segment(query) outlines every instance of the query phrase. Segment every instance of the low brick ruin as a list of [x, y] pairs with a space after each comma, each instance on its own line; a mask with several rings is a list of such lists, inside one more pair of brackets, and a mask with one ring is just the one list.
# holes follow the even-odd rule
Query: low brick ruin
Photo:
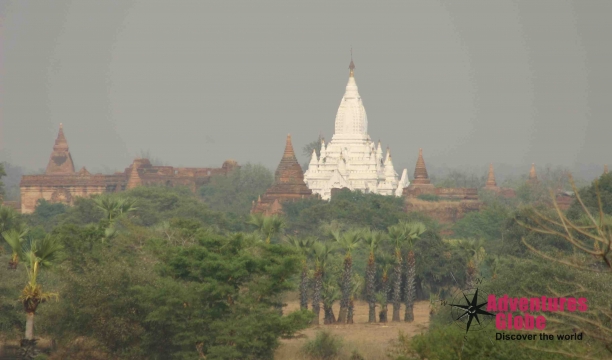
[[234, 160], [226, 160], [220, 168], [203, 168], [160, 166], [153, 166], [148, 159], [138, 158], [122, 172], [108, 175], [104, 174], [92, 174], [84, 167], [76, 173], [62, 125], [61, 125], [45, 173], [38, 175], [26, 175], [22, 177], [20, 184], [21, 199], [20, 209], [22, 213], [32, 213], [35, 209], [39, 200], [43, 199], [53, 203], [63, 203], [71, 206], [77, 197], [88, 197], [96, 194], [120, 192], [142, 185], [185, 186], [195, 192], [199, 187], [208, 182], [212, 175], [225, 174], [239, 166]]

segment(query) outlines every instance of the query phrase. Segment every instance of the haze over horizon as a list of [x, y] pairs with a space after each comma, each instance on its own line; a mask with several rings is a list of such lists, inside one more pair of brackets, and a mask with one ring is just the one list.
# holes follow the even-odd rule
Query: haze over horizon
[[408, 167], [411, 176], [419, 148], [423, 148], [428, 168], [465, 166], [483, 168], [491, 162], [529, 169], [530, 163], [562, 165], [576, 170], [591, 164], [611, 164], [612, 96], [612, 50], [608, 36], [612, 31], [612, 2], [588, 0], [574, 1], [459, 2], [437, 1], [370, 3], [313, 1], [151, 2], [129, 0], [116, 3], [64, 0], [41, 2], [20, 0], [0, 2], [1, 59], [0, 72], [0, 159], [32, 170], [45, 167], [61, 122], [77, 166], [122, 170], [144, 151], [174, 166], [220, 166], [225, 159], [264, 164], [273, 170], [281, 158], [287, 133], [291, 133], [298, 158], [303, 164], [302, 147], [323, 134], [328, 141], [333, 134], [334, 119], [348, 79], [349, 50], [353, 48], [356, 81], [368, 115], [370, 137], [391, 148], [396, 172]]

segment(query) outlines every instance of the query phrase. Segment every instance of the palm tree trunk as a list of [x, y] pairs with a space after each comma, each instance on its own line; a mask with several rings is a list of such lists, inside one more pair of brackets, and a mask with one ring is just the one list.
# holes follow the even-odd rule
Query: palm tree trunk
[[352, 296], [349, 301], [349, 304], [347, 314], [347, 324], [352, 324], [354, 323], [353, 319], [354, 311], [354, 300]]
[[346, 255], [344, 262], [344, 269], [342, 277], [342, 289], [341, 305], [339, 314], [338, 319], [338, 323], [346, 324], [347, 320], [347, 314], [349, 305], [349, 301], [351, 293], [352, 266], [352, 259], [350, 255]]
[[312, 306], [312, 310], [316, 317], [313, 319], [313, 325], [319, 325], [320, 302], [321, 302], [322, 278], [322, 273], [320, 269], [318, 269], [315, 274], [314, 280], [313, 299]]
[[[388, 319], [388, 301], [387, 302], [386, 300], [384, 306], [381, 307], [381, 310], [379, 316], [379, 322], [382, 323], [387, 323]], [[388, 300], [389, 287], [388, 277], [387, 276], [384, 272], [382, 280], [382, 284], [383, 296]]]
[[332, 306], [327, 306], [325, 303], [324, 306], [324, 324], [332, 324], [336, 322], [335, 314], [334, 314]]
[[415, 297], [416, 297], [415, 280], [416, 272], [414, 251], [409, 251], [407, 258], [407, 279], [405, 291], [405, 314], [404, 321], [409, 322], [414, 321], [414, 314], [413, 310]]
[[392, 321], [397, 322], [401, 321], [400, 320], [401, 293], [401, 281], [402, 269], [401, 256], [396, 263], [394, 270], [394, 276], [393, 301], [393, 316]]
[[300, 289], [300, 306], [301, 310], [307, 310], [308, 308], [308, 284], [307, 267], [305, 266], [304, 265], [301, 276]]
[[375, 285], [375, 277], [376, 273], [375, 262], [373, 253], [371, 253], [368, 262], [366, 273], [366, 286], [367, 296], [369, 304], [369, 323], [376, 323], [376, 308]]
[[26, 315], [26, 322], [25, 339], [28, 340], [33, 340], [34, 338], [34, 333], [33, 335], [34, 329], [34, 318], [35, 314], [32, 312], [28, 312]]
[[466, 289], [470, 289], [475, 288], [476, 267], [472, 259], [470, 259], [466, 267]]

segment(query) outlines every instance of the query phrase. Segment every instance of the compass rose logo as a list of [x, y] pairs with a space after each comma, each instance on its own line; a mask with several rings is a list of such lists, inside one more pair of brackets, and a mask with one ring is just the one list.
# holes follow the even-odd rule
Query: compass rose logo
[[478, 331], [484, 329], [493, 319], [495, 315], [483, 309], [487, 304], [487, 294], [477, 288], [467, 290], [459, 291], [455, 296], [452, 303], [448, 304], [451, 308], [451, 315], [454, 323], [466, 330], [466, 334], [470, 331]]

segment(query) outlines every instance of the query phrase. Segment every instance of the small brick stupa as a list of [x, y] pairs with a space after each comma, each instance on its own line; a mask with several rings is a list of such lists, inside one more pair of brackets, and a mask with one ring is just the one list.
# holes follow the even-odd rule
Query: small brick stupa
[[516, 195], [514, 190], [509, 188], [503, 188], [498, 186], [496, 180], [494, 172], [493, 164], [491, 163], [489, 167], [488, 177], [484, 189], [486, 190], [494, 192], [504, 197], [511, 198], [515, 197]]
[[491, 163], [489, 167], [488, 177], [485, 185], [485, 189], [492, 190], [497, 190], [498, 188], [495, 177], [494, 172], [493, 164]]
[[412, 197], [416, 197], [422, 194], [435, 194], [435, 187], [430, 181], [423, 156], [422, 148], [419, 149], [419, 153], [414, 173], [414, 178], [408, 187], [404, 188], [403, 193], [404, 196]]
[[411, 184], [416, 187], [427, 188], [433, 188], [434, 186], [430, 181], [426, 168], [425, 162], [424, 161], [422, 147], [419, 151], [419, 154], [415, 169], [414, 175], [414, 179]]
[[280, 214], [282, 210], [281, 202], [291, 201], [313, 196], [312, 190], [305, 185], [303, 171], [296, 158], [292, 144], [290, 135], [288, 135], [286, 141], [285, 151], [275, 173], [275, 180], [273, 185], [268, 189], [264, 195], [259, 197], [257, 202], [253, 202], [251, 213], [261, 213], [268, 215]]

